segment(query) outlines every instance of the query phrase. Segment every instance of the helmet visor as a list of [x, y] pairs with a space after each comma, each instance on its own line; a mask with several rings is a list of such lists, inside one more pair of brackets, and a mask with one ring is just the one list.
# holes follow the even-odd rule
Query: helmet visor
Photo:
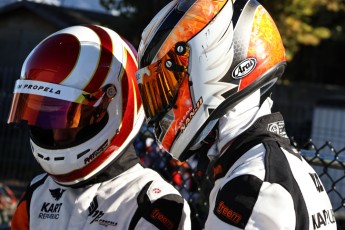
[[156, 62], [150, 65], [140, 69], [136, 73], [137, 79], [146, 115], [149, 122], [153, 122], [158, 119], [173, 107], [181, 83], [188, 74], [189, 48], [185, 42], [179, 42], [169, 52]]
[[100, 119], [95, 120], [94, 116], [97, 109], [100, 111], [105, 111], [98, 108], [104, 104], [104, 91], [103, 89], [91, 94], [78, 89], [50, 83], [30, 80], [17, 80], [14, 92], [11, 109], [9, 114], [8, 123], [18, 123], [21, 121], [25, 121], [32, 126], [36, 126], [47, 129], [56, 129], [81, 127], [98, 121]]

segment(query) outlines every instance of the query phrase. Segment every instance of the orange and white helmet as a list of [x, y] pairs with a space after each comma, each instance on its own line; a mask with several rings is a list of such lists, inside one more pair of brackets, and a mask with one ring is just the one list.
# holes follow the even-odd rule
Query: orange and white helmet
[[137, 79], [145, 111], [148, 121], [155, 125], [155, 134], [162, 147], [176, 157], [183, 161], [189, 157], [188, 149], [203, 139], [216, 123], [218, 119], [247, 96], [261, 88], [261, 94], [272, 86], [283, 73], [286, 65], [285, 50], [278, 29], [269, 14], [260, 3], [254, 0], [238, 0], [234, 1], [226, 0], [174, 0], [161, 10], [152, 20], [143, 32], [138, 54], [139, 69], [137, 73]]
[[[140, 129], [145, 117], [135, 76], [137, 68], [137, 54], [132, 45], [122, 38], [115, 32], [107, 28], [95, 25], [85, 25], [81, 26], [73, 26], [59, 31], [47, 37], [34, 48], [26, 59], [22, 67], [20, 79], [16, 81], [13, 100], [8, 122], [15, 123], [26, 121], [30, 128], [30, 141], [34, 157], [46, 172], [52, 176], [56, 182], [65, 185], [75, 185], [87, 181], [99, 173], [119, 156], [132, 142], [135, 136]], [[54, 146], [52, 139], [52, 129], [64, 129], [67, 128], [81, 128], [74, 142], [65, 146]]]

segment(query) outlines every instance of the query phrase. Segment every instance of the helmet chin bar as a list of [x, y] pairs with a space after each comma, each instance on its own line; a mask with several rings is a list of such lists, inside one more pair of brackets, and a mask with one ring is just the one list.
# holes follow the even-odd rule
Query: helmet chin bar
[[261, 95], [274, 85], [278, 78], [280, 78], [284, 71], [286, 66], [286, 61], [277, 64], [264, 73], [262, 76], [246, 87], [228, 98], [221, 104], [211, 113], [209, 117], [197, 132], [195, 136], [191, 140], [184, 150], [182, 152], [178, 159], [181, 161], [187, 160], [193, 153], [192, 151], [188, 151], [191, 147], [203, 140], [212, 129], [217, 122], [219, 118], [225, 114], [229, 109], [233, 107], [241, 101], [250, 94], [254, 92], [259, 89], [263, 89]]

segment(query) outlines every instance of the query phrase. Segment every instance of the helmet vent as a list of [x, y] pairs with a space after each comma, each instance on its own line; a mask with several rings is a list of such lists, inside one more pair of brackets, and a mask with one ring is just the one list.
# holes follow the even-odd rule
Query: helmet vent
[[63, 157], [57, 157], [53, 159], [56, 161], [60, 161], [66, 159]]
[[50, 161], [50, 157], [43, 158], [45, 157], [41, 154], [39, 153], [36, 155], [44, 160], [49, 161]]

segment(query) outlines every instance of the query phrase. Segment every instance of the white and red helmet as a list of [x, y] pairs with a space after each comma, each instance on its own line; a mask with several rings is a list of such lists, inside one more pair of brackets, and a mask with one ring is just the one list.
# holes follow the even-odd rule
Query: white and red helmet
[[[132, 45], [122, 38], [115, 32], [107, 28], [95, 25], [85, 25], [81, 26], [73, 26], [59, 31], [47, 37], [34, 48], [26, 59], [22, 67], [20, 79], [16, 81], [12, 106], [8, 122], [17, 123], [23, 120], [30, 125], [30, 141], [34, 157], [46, 172], [52, 176], [56, 182], [65, 185], [75, 185], [88, 180], [99, 173], [119, 156], [132, 142], [144, 121], [144, 113], [135, 76], [137, 68], [137, 54]], [[75, 141], [67, 146], [53, 146], [51, 129], [78, 128], [82, 128]]]
[[259, 89], [263, 93], [272, 86], [283, 73], [286, 65], [285, 50], [279, 33], [274, 22], [264, 7], [254, 0], [174, 0], [161, 10], [152, 20], [143, 32], [138, 54], [139, 69], [136, 74], [148, 122], [153, 123], [155, 127], [155, 135], [163, 147], [175, 157], [184, 160], [190, 156], [187, 150], [204, 138], [216, 123], [218, 119], [247, 96]]

